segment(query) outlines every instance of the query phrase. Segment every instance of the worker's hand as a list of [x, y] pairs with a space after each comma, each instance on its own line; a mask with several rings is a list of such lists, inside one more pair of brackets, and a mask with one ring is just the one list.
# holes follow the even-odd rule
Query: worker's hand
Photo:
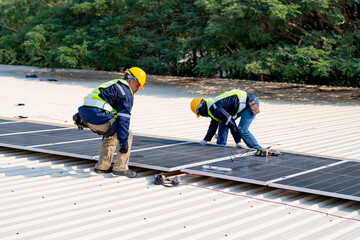
[[253, 115], [255, 115], [261, 112], [260, 111], [260, 110], [255, 100], [254, 100], [250, 102], [249, 103], [250, 109]]
[[130, 147], [127, 146], [121, 146], [120, 151], [119, 149], [120, 153], [127, 153], [128, 152], [128, 148]]
[[203, 140], [202, 139], [199, 143], [203, 146], [207, 144], [207, 141]]
[[240, 142], [238, 143], [236, 143], [236, 148], [243, 149], [245, 149]]

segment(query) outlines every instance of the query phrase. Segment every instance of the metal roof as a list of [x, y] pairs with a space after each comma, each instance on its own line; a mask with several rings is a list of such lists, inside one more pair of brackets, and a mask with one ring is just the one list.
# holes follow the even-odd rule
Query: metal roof
[[0, 194], [0, 239], [156, 239], [246, 239], [339, 239], [358, 239], [360, 234], [359, 202], [349, 201], [315, 195], [238, 183], [206, 177], [187, 175], [181, 175], [183, 183], [181, 187], [167, 188], [153, 184], [155, 171], [139, 169], [140, 177], [136, 179], [129, 179], [125, 177], [113, 177], [109, 174], [99, 175], [92, 172], [93, 162], [89, 161], [10, 149], [0, 147]]
[[[152, 184], [155, 172], [139, 168], [140, 177], [136, 179], [93, 174], [92, 169], [95, 162], [44, 154], [27, 152], [0, 147], [0, 239], [7, 239], [171, 239], [340, 239], [359, 239], [359, 203], [357, 202], [253, 185], [206, 177], [187, 175], [181, 176], [184, 184], [178, 188], [166, 188]], [[360, 105], [340, 104], [324, 104], [266, 101], [261, 100], [261, 111], [252, 124], [251, 129], [261, 145], [283, 150], [356, 160], [360, 160], [359, 114]], [[34, 68], [0, 65], [0, 86], [2, 90], [2, 106], [0, 110], [0, 117], [26, 116], [29, 120], [71, 125], [73, 115], [87, 93], [98, 85], [100, 81], [69, 81], [50, 82], [24, 78], [22, 74]], [[189, 109], [189, 102], [195, 95], [187, 93], [186, 87], [173, 87], [153, 85], [149, 82], [144, 90], [136, 94], [131, 123], [131, 129], [137, 134], [145, 134], [200, 141], [206, 133], [209, 119], [195, 117]], [[10, 68], [10, 74], [1, 72]], [[229, 134], [229, 144], [234, 142]], [[50, 70], [41, 70], [50, 74]]]

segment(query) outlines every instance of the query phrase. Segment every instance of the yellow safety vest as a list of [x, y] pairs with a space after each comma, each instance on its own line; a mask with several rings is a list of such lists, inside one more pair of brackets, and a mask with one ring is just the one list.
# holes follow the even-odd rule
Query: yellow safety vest
[[117, 110], [115, 109], [109, 104], [101, 98], [99, 96], [100, 92], [100, 88], [101, 89], [107, 88], [115, 84], [123, 95], [127, 95], [119, 84], [127, 85], [130, 89], [133, 96], [133, 92], [127, 81], [126, 81], [122, 79], [117, 79], [115, 80], [109, 81], [102, 84], [96, 88], [89, 94], [84, 98], [84, 105], [86, 106], [97, 107], [106, 111], [110, 112], [115, 116], [113, 117], [117, 117]]
[[228, 91], [218, 96], [213, 99], [210, 98], [206, 99], [206, 102], [209, 116], [215, 120], [219, 122], [221, 122], [220, 120], [213, 116], [213, 115], [210, 110], [210, 107], [216, 103], [218, 101], [230, 96], [237, 95], [239, 100], [239, 106], [237, 111], [235, 115], [232, 116], [234, 117], [246, 107], [247, 93], [247, 92], [238, 89], [234, 89], [230, 91]]

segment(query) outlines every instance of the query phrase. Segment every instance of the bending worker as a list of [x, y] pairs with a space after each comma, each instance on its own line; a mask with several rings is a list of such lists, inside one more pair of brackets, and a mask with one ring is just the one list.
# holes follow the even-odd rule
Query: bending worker
[[[90, 128], [92, 131], [104, 136], [101, 146], [99, 160], [95, 166], [94, 171], [97, 173], [111, 173], [128, 177], [133, 178], [137, 176], [136, 172], [129, 170], [128, 165], [132, 143], [133, 136], [132, 132], [129, 128], [134, 95], [141, 86], [142, 90], [146, 80], [146, 73], [141, 69], [137, 67], [133, 67], [125, 71], [125, 75], [124, 79], [118, 79], [106, 82], [100, 85], [85, 97], [83, 106], [79, 107], [79, 114], [84, 125]], [[116, 160], [112, 168], [111, 165], [114, 153], [117, 145], [117, 140], [119, 143]]]
[[[240, 143], [241, 138], [249, 148], [262, 149], [255, 138], [249, 130], [250, 125], [257, 114], [260, 112], [259, 107], [259, 101], [253, 94], [237, 89], [233, 89], [218, 96], [213, 99], [195, 98], [192, 100], [190, 105], [191, 109], [197, 116], [210, 117], [211, 121], [206, 136], [200, 143], [203, 145], [210, 141], [215, 134], [218, 128], [217, 144], [222, 145], [226, 145], [229, 128], [231, 132], [238, 148], [243, 148]], [[237, 127], [235, 120], [241, 116], [240, 124]]]

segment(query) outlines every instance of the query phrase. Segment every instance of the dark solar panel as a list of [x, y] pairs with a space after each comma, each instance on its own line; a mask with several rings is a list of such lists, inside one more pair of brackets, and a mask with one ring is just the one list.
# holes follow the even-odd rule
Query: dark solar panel
[[1, 119], [0, 118], [0, 123], [13, 122], [13, 120]]
[[[235, 148], [212, 145], [202, 146], [198, 143], [147, 136], [134, 135], [133, 144], [129, 165], [164, 171], [172, 171], [179, 170], [189, 173], [263, 185], [348, 199], [360, 201], [360, 163], [322, 157], [288, 153], [279, 156], [257, 157], [249, 150], [239, 150]], [[16, 121], [11, 121], [0, 119], [0, 146], [10, 147], [60, 155], [88, 159], [98, 159], [102, 137], [88, 130], [79, 131], [75, 128], [68, 128], [44, 124]], [[220, 171], [215, 168], [224, 168], [231, 171]], [[206, 164], [209, 168], [204, 168]]]
[[51, 125], [35, 123], [27, 122], [14, 121], [6, 124], [0, 124], [0, 130], [5, 133], [22, 132], [28, 132], [41, 131], [48, 130], [66, 128], [64, 127]]

